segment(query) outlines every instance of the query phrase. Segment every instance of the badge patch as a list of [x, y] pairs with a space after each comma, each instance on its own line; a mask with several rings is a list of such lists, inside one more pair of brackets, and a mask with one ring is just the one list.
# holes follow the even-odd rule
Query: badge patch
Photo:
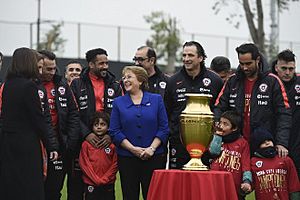
[[108, 148], [105, 148], [105, 153], [108, 154], [112, 151], [111, 150], [108, 146]]
[[114, 94], [114, 90], [112, 88], [108, 88], [108, 96], [112, 97]]
[[257, 161], [255, 165], [259, 168], [262, 167], [263, 163], [262, 161]]
[[159, 84], [160, 88], [165, 89], [166, 87], [166, 82], [160, 82]]
[[92, 186], [88, 186], [87, 191], [88, 189], [88, 192], [92, 193], [94, 191], [94, 187]]
[[51, 91], [50, 92], [53, 97], [55, 96], [55, 89], [51, 89]]
[[300, 85], [296, 84], [298, 85], [295, 85], [295, 89], [297, 93], [300, 93]]
[[65, 93], [65, 88], [61, 86], [61, 87], [58, 88], [58, 92], [62, 95], [66, 94]]
[[44, 92], [42, 90], [38, 90], [38, 94], [41, 100], [42, 99], [44, 98]]
[[171, 150], [171, 154], [173, 157], [176, 153], [176, 150], [177, 149], [173, 148]]
[[266, 92], [267, 88], [268, 88], [267, 84], [263, 83], [259, 86], [259, 90], [262, 92]]
[[210, 85], [211, 83], [211, 79], [207, 78], [204, 78], [203, 81], [204, 86], [206, 86], [206, 87]]

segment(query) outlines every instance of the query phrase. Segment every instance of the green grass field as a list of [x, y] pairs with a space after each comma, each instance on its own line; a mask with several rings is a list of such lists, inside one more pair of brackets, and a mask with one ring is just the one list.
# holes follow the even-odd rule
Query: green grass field
[[[122, 196], [121, 187], [119, 174], [117, 174], [117, 179], [115, 185], [116, 200], [122, 200]], [[255, 200], [254, 192], [253, 192], [247, 196], [246, 199], [247, 200]], [[68, 199], [66, 197], [66, 183], [63, 190], [63, 195], [61, 199], [64, 200]], [[140, 200], [143, 200], [142, 196], [140, 194]]]

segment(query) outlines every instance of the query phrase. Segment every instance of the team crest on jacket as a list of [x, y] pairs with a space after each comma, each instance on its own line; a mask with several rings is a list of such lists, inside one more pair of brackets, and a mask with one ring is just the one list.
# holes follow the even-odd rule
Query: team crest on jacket
[[53, 97], [55, 96], [55, 89], [51, 89], [51, 91], [50, 92]]
[[296, 92], [299, 93], [300, 93], [300, 85], [296, 84], [295, 87]]
[[211, 79], [207, 78], [204, 78], [203, 81], [204, 86], [206, 86], [206, 87], [210, 85], [211, 83]]
[[41, 100], [42, 99], [44, 98], [44, 92], [42, 90], [38, 90], [38, 94]]
[[267, 88], [268, 88], [267, 84], [263, 83], [259, 86], [259, 90], [262, 92], [266, 92]]
[[108, 148], [105, 148], [105, 153], [108, 154], [112, 151], [111, 150], [108, 146]]
[[94, 191], [94, 187], [92, 186], [88, 186], [87, 191], [88, 189], [88, 192], [92, 193]]
[[160, 82], [159, 84], [160, 88], [165, 89], [166, 87], [166, 82]]
[[112, 88], [108, 88], [108, 96], [112, 97], [114, 94], [115, 93], [113, 89]]
[[59, 91], [60, 95], [64, 95], [65, 94], [65, 90], [67, 90], [63, 87], [61, 85], [58, 89], [58, 93]]
[[261, 161], [257, 161], [255, 165], [259, 168], [262, 167], [263, 162]]

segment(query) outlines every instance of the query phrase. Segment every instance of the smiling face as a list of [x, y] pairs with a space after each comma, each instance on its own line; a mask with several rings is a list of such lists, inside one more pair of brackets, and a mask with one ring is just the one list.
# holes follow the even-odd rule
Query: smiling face
[[42, 73], [41, 77], [43, 81], [47, 82], [52, 81], [54, 75], [56, 71], [56, 62], [55, 60], [51, 60], [47, 58], [44, 58], [44, 64], [42, 68]]
[[108, 59], [106, 55], [104, 54], [99, 55], [98, 53], [94, 61], [89, 62], [90, 72], [94, 74], [96, 76], [100, 78], [102, 78], [106, 77], [108, 68]]
[[196, 46], [192, 45], [193, 46], [185, 46], [183, 49], [182, 59], [186, 70], [188, 71], [192, 71], [199, 70], [200, 68], [200, 63], [203, 61], [203, 57], [198, 55]]
[[141, 91], [140, 87], [142, 84], [142, 82], [138, 80], [136, 75], [130, 70], [126, 70], [124, 73], [124, 77], [123, 75], [122, 79], [124, 83], [125, 90], [130, 93], [135, 93], [139, 91], [140, 89]]
[[68, 83], [71, 83], [75, 78], [79, 78], [80, 76], [80, 74], [82, 70], [82, 66], [78, 63], [72, 63], [68, 65], [67, 64], [65, 75], [66, 80], [67, 78]]
[[217, 133], [224, 136], [232, 133], [232, 132], [237, 130], [237, 128], [233, 128], [232, 123], [226, 118], [222, 117], [221, 116], [220, 121], [217, 128]]

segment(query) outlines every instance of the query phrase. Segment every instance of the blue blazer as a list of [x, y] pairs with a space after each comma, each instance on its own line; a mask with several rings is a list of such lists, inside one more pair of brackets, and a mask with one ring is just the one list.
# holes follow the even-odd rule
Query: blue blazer
[[149, 147], [153, 141], [156, 136], [163, 142], [156, 150], [155, 154], [159, 154], [165, 152], [169, 130], [168, 125], [168, 121], [165, 107], [162, 98], [159, 94], [155, 94], [144, 91], [142, 100], [140, 105], [134, 105], [128, 93], [123, 96], [117, 97], [113, 103], [113, 107], [111, 115], [109, 132], [112, 139], [117, 148], [118, 155], [125, 156], [134, 156], [133, 154], [120, 146], [121, 142], [125, 139], [129, 140], [129, 142], [135, 146], [144, 147]]

